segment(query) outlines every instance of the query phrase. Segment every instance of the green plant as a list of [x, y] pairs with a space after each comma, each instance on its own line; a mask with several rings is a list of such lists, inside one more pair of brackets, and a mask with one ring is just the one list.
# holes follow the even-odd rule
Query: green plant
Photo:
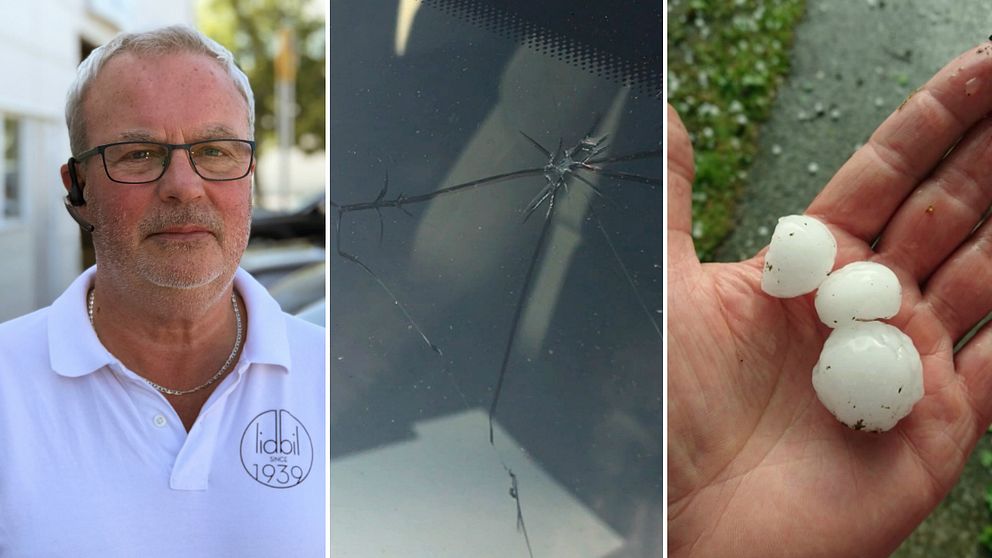
[[325, 148], [325, 44], [326, 40], [323, 15], [314, 0], [258, 0], [250, 2], [241, 2], [234, 0], [200, 0], [197, 5], [199, 26], [208, 35], [232, 51], [236, 59], [248, 76], [256, 99], [256, 137], [262, 150], [275, 142], [276, 121], [274, 117], [277, 101], [275, 93], [277, 48], [280, 30], [284, 25], [295, 32], [297, 56], [296, 87], [295, 145], [305, 152], [319, 151]]
[[983, 467], [992, 469], [992, 450], [982, 449], [979, 453], [979, 460]]
[[747, 182], [747, 173], [756, 152], [759, 125], [767, 119], [779, 86], [789, 70], [789, 54], [795, 30], [805, 10], [805, 0], [673, 0], [669, 5], [668, 42], [668, 100], [678, 111], [693, 140], [697, 170], [693, 196], [693, 233], [698, 253], [703, 260], [712, 259], [714, 250], [732, 229], [737, 198]]
[[987, 550], [992, 551], [992, 525], [986, 525], [983, 529], [979, 537], [979, 541], [982, 546]]
[[[986, 524], [979, 535], [978, 539], [981, 546], [992, 553], [992, 524]], [[987, 470], [992, 471], [992, 450], [985, 448], [979, 449], [978, 457], [980, 464]], [[988, 511], [992, 514], [992, 484], [985, 488], [984, 499]], [[988, 432], [992, 432], [992, 427], [991, 425]]]

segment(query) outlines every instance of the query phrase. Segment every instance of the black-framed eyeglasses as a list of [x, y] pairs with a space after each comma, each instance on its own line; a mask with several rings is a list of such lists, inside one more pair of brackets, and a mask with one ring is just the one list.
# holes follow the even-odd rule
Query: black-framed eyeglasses
[[79, 162], [100, 153], [108, 179], [115, 182], [129, 184], [149, 183], [159, 180], [168, 168], [173, 150], [182, 149], [187, 153], [192, 167], [199, 176], [208, 181], [228, 181], [241, 179], [248, 175], [251, 169], [256, 145], [254, 141], [237, 139], [215, 139], [183, 144], [171, 144], [156, 142], [138, 141], [118, 142], [98, 146], [73, 156], [74, 162]]

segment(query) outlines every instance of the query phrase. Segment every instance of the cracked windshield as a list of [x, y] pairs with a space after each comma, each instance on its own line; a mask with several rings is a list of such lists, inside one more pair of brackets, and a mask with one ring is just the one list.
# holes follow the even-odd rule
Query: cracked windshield
[[662, 495], [662, 120], [662, 2], [628, 2], [579, 8], [574, 3], [416, 0], [378, 3], [338, 0], [331, 4], [331, 325], [331, 551], [334, 556], [527, 557], [644, 557], [661, 555]]

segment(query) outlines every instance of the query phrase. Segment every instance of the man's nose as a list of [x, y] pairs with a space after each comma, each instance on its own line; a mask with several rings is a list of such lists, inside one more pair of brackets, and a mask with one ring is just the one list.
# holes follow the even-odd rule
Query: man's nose
[[167, 166], [164, 173], [158, 182], [158, 190], [160, 198], [164, 201], [173, 200], [181, 202], [186, 202], [194, 200], [204, 195], [204, 179], [198, 175], [192, 163], [188, 149], [178, 147], [172, 149], [167, 160]]

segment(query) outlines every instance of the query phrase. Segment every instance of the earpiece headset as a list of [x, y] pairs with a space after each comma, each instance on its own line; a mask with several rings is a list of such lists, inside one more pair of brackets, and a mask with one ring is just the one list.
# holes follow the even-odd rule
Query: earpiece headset
[[70, 186], [67, 194], [64, 199], [64, 204], [67, 211], [70, 215], [80, 226], [84, 230], [88, 232], [93, 232], [96, 228], [80, 216], [76, 208], [85, 205], [86, 203], [83, 193], [83, 189], [79, 183], [76, 171], [76, 160], [70, 157], [67, 164], [70, 181]]

